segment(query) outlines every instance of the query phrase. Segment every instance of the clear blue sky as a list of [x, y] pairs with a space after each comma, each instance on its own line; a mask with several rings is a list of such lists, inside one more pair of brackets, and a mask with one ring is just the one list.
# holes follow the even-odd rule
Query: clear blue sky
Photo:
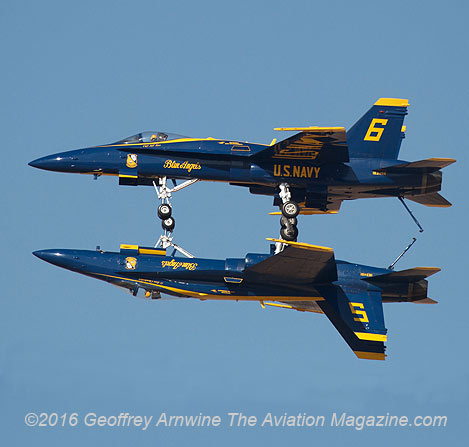
[[[3, 1], [0, 6], [2, 174], [0, 344], [0, 440], [3, 445], [162, 445], [166, 446], [263, 444], [308, 446], [377, 443], [384, 446], [417, 443], [429, 446], [462, 445], [467, 441], [469, 375], [467, 339], [469, 303], [467, 290], [468, 208], [467, 190], [468, 62], [467, 2], [285, 1], [222, 2], [218, 1]], [[426, 229], [410, 252], [397, 267], [437, 266], [443, 270], [430, 279], [429, 296], [440, 301], [437, 306], [385, 305], [389, 355], [386, 362], [359, 361], [324, 316], [276, 309], [263, 310], [255, 303], [177, 301], [149, 302], [136, 299], [114, 287], [46, 264], [31, 255], [34, 250], [49, 248], [102, 248], [116, 251], [120, 243], [153, 244], [160, 232], [153, 189], [119, 187], [115, 179], [51, 173], [28, 168], [27, 161], [55, 152], [109, 142], [143, 130], [160, 129], [182, 134], [270, 142], [277, 126], [322, 125], [351, 126], [379, 96], [408, 98], [411, 103], [401, 158], [455, 157], [458, 163], [444, 170], [443, 194], [455, 205], [447, 210], [410, 205]], [[33, 411], [117, 414], [122, 411], [145, 415], [243, 412], [261, 417], [266, 412], [323, 415], [345, 411], [353, 414], [448, 415], [446, 429], [269, 429], [163, 429], [144, 432], [137, 429], [29, 428], [24, 425], [24, 414]], [[268, 215], [273, 201], [224, 184], [198, 184], [175, 195], [176, 241], [200, 257], [226, 258], [269, 249], [265, 237], [278, 236], [278, 219]], [[300, 218], [300, 241], [334, 247], [338, 259], [386, 267], [418, 231], [395, 198], [344, 203], [339, 215]]]

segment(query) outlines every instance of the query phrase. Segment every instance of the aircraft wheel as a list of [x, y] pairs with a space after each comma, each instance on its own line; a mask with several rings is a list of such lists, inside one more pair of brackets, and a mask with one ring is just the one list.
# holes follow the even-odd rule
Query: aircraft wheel
[[157, 213], [158, 217], [163, 220], [170, 218], [172, 214], [172, 209], [170, 205], [165, 203], [158, 206]]
[[300, 209], [298, 204], [296, 202], [292, 201], [287, 201], [282, 205], [282, 209], [281, 209], [283, 216], [288, 218], [292, 218], [296, 217], [299, 213]]
[[285, 216], [281, 216], [280, 220], [280, 224], [282, 228], [285, 228], [289, 226], [289, 225], [296, 226], [298, 222], [296, 217], [290, 218], [286, 218]]
[[289, 227], [282, 227], [280, 231], [280, 234], [281, 238], [287, 241], [295, 241], [297, 238], [298, 234], [298, 230], [296, 226], [291, 226]]
[[170, 217], [162, 221], [162, 227], [164, 230], [171, 231], [175, 228], [175, 222], [174, 218]]

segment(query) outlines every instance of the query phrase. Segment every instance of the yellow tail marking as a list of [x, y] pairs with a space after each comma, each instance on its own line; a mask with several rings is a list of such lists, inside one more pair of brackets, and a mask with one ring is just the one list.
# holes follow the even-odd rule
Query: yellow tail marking
[[383, 353], [379, 353], [360, 351], [354, 351], [355, 355], [359, 358], [361, 359], [380, 360], [385, 360], [386, 355]]
[[[379, 142], [385, 127], [388, 121], [388, 119], [382, 119], [374, 118], [371, 122], [366, 134], [364, 138], [364, 141], [374, 141]], [[384, 127], [376, 127], [376, 124], [380, 124]]]
[[383, 342], [387, 341], [387, 335], [362, 332], [355, 332], [355, 334], [358, 338], [362, 340], [375, 341], [381, 341]]
[[403, 107], [408, 107], [410, 102], [406, 99], [392, 98], [379, 98], [375, 103], [374, 105], [390, 106]]
[[349, 306], [352, 313], [353, 314], [359, 316], [354, 318], [354, 321], [368, 323], [369, 319], [365, 310], [364, 309], [364, 304], [359, 302], [349, 302]]

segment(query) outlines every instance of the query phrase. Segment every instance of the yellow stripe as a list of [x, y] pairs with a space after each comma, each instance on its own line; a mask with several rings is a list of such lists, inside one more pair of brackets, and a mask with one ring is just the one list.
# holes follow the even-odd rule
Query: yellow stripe
[[362, 351], [354, 351], [355, 355], [359, 358], [362, 359], [381, 360], [385, 360], [386, 355], [383, 353], [366, 352]]
[[[306, 215], [325, 214], [338, 214], [338, 211], [323, 211], [311, 209], [310, 210], [306, 209], [300, 209], [299, 215]], [[270, 212], [269, 215], [282, 215], [282, 212], [278, 211], [276, 212]]]
[[151, 285], [152, 287], [169, 290], [184, 295], [196, 298], [204, 297], [204, 300], [212, 299], [217, 300], [232, 300], [255, 301], [259, 301], [259, 298], [267, 299], [277, 301], [281, 300], [284, 301], [323, 301], [324, 297], [313, 297], [309, 296], [305, 297], [297, 296], [267, 296], [263, 297], [255, 296], [242, 296], [224, 295], [208, 294], [161, 285], [149, 281], [138, 279], [134, 279], [98, 273], [95, 273], [95, 275], [128, 281], [134, 281], [139, 283]]
[[141, 248], [140, 250], [139, 248], [139, 254], [149, 254], [162, 255], [166, 255], [166, 250], [150, 249], [145, 249]]
[[410, 102], [406, 99], [392, 98], [380, 98], [376, 101], [374, 105], [390, 106], [403, 107], [408, 107]]
[[119, 177], [122, 178], [138, 178], [138, 175], [127, 175], [119, 174]]
[[293, 309], [293, 306], [284, 304], [274, 303], [264, 303], [267, 305], [277, 307], [284, 308]]
[[387, 341], [387, 335], [359, 332], [355, 332], [355, 334], [359, 339], [373, 341], [381, 341], [383, 342]]
[[332, 252], [333, 254], [333, 249], [328, 247], [318, 246], [305, 243], [301, 243], [288, 241], [279, 239], [270, 238], [266, 238], [266, 240], [274, 242], [278, 242], [309, 250], [316, 251]]
[[314, 297], [308, 296], [304, 297], [296, 296], [250, 296], [228, 295], [205, 294], [204, 300], [226, 300], [249, 301], [272, 300], [273, 301], [294, 301], [292, 302], [301, 301], [324, 301], [324, 297]]
[[284, 127], [274, 128], [274, 130], [279, 131], [288, 131], [319, 132], [338, 132], [342, 131], [346, 132], [344, 127], [326, 127], [310, 126], [308, 127]]
[[153, 283], [149, 281], [138, 279], [134, 280], [129, 278], [114, 276], [105, 274], [95, 273], [96, 275], [128, 281], [133, 281], [144, 284], [147, 284], [157, 288], [161, 288], [183, 294], [189, 296], [196, 297], [205, 296], [208, 294], [179, 289], [167, 286], [165, 286]]
[[[96, 147], [104, 147], [102, 148], [111, 147], [121, 147], [136, 146], [140, 146], [143, 148], [147, 148], [147, 145], [153, 145], [149, 148], [153, 147], [157, 148], [161, 145], [165, 145], [173, 143], [189, 142], [202, 141], [219, 141], [226, 142], [226, 144], [229, 144], [229, 140], [222, 140], [210, 137], [205, 138], [183, 138], [170, 140], [166, 141], [150, 142], [142, 143], [143, 142], [133, 143], [129, 143], [113, 144], [98, 146]], [[251, 143], [247, 142], [244, 144], [253, 144], [267, 147], [268, 145], [260, 143]]]
[[137, 245], [121, 244], [120, 247], [120, 249], [131, 250], [139, 250], [139, 246]]
[[80, 172], [79, 174], [91, 175], [106, 176], [116, 176], [119, 174], [109, 173], [96, 172], [90, 171], [92, 172]]
[[438, 204], [425, 204], [425, 206], [432, 207], [442, 207], [447, 208], [445, 207], [450, 207], [453, 205], [449, 204], [442, 205]]

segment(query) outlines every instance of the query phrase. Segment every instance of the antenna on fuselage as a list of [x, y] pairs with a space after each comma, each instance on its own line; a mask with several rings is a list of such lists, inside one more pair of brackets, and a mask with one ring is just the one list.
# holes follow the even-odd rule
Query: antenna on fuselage
[[393, 270], [395, 265], [405, 254], [413, 245], [416, 241], [417, 239], [414, 237], [412, 241], [392, 263], [392, 264], [388, 266], [389, 271], [390, 270]]
[[398, 196], [399, 201], [400, 201], [413, 220], [418, 227], [419, 228], [419, 232], [423, 232], [424, 231], [422, 227], [417, 219], [409, 208], [405, 202], [403, 197], [402, 196]]

